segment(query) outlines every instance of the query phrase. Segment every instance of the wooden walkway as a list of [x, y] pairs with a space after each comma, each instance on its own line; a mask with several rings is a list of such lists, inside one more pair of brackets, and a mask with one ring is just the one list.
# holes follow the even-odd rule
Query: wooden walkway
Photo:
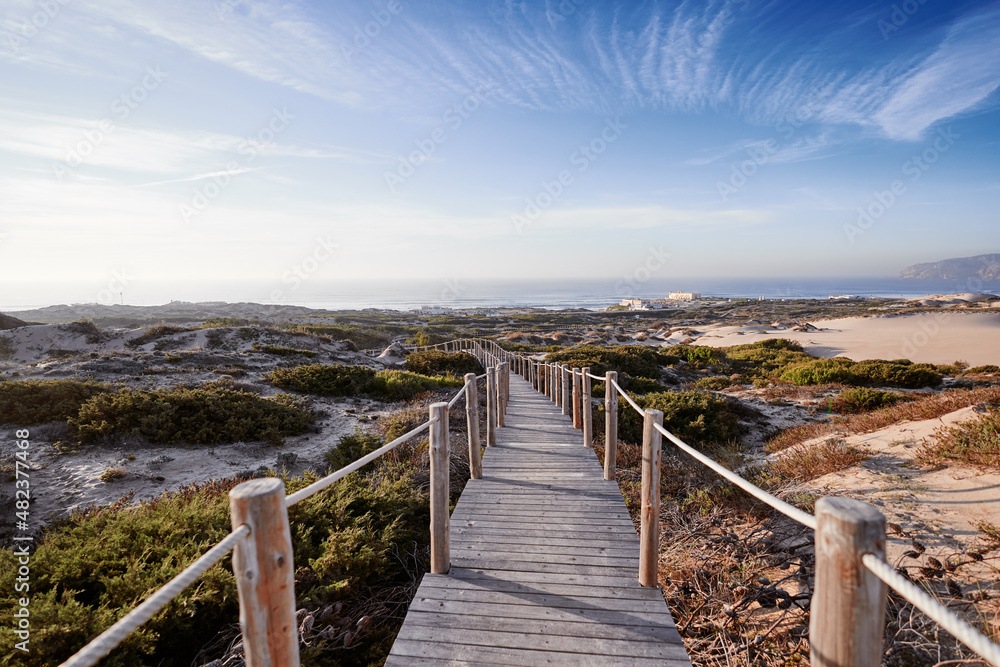
[[497, 429], [498, 446], [485, 449], [482, 480], [469, 480], [451, 518], [451, 569], [447, 575], [425, 574], [385, 665], [389, 666], [423, 664], [572, 665], [691, 665], [660, 590], [638, 586], [639, 540], [616, 482], [604, 480], [600, 463], [559, 408], [513, 373], [505, 426]]

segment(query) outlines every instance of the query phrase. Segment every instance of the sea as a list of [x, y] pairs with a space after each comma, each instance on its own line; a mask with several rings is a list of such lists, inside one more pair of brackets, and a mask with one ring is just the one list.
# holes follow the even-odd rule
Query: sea
[[671, 291], [700, 292], [703, 297], [776, 300], [807, 299], [826, 300], [832, 295], [885, 298], [917, 298], [933, 294], [976, 292], [1000, 294], [1000, 281], [958, 280], [910, 280], [882, 277], [852, 277], [688, 278], [637, 281], [590, 279], [511, 282], [451, 279], [434, 281], [381, 282], [369, 281], [304, 281], [296, 286], [249, 282], [132, 282], [122, 291], [113, 291], [98, 285], [0, 286], [0, 312], [13, 312], [60, 304], [161, 305], [174, 301], [203, 302], [246, 302], [305, 306], [318, 309], [343, 310], [381, 309], [407, 311], [426, 306], [444, 306], [457, 309], [471, 308], [530, 307], [555, 310], [568, 309], [601, 310], [628, 297], [663, 298]]

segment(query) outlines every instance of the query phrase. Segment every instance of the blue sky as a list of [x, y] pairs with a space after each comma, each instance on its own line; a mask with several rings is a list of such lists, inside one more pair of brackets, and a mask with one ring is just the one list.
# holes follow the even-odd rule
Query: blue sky
[[581, 0], [506, 2], [339, 1], [335, 3], [232, 0], [143, 3], [114, 0], [5, 0], [0, 10], [0, 278], [4, 290], [69, 284], [94, 294], [123, 274], [127, 282], [253, 280], [291, 286], [290, 271], [302, 281], [376, 277], [404, 280], [620, 277], [650, 265], [658, 276], [892, 275], [910, 263], [997, 251], [1000, 202], [1000, 2], [640, 2]]

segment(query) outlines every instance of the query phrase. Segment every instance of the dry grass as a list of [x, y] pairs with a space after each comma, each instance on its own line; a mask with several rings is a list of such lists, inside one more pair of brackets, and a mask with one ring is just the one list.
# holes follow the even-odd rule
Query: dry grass
[[820, 444], [812, 446], [796, 446], [785, 451], [766, 465], [765, 473], [769, 486], [778, 487], [807, 482], [829, 473], [845, 469], [866, 460], [869, 456], [868, 450], [849, 445], [842, 439], [830, 438]]
[[1000, 471], [1000, 411], [993, 409], [979, 418], [968, 422], [964, 422], [950, 427], [942, 427], [935, 431], [934, 437], [917, 452], [918, 459], [928, 463], [937, 464], [946, 461], [959, 461]]
[[781, 400], [814, 400], [847, 389], [847, 386], [839, 383], [826, 383], [828, 384], [813, 385], [775, 384], [762, 389], [759, 393], [761, 397], [768, 401]]
[[967, 390], [956, 390], [929, 395], [924, 398], [868, 413], [853, 415], [827, 422], [807, 424], [785, 430], [769, 441], [766, 447], [767, 452], [777, 452], [810, 439], [827, 435], [859, 434], [873, 432], [907, 420], [917, 421], [936, 418], [965, 407], [986, 403], [1000, 403], [1000, 387], [994, 386]]

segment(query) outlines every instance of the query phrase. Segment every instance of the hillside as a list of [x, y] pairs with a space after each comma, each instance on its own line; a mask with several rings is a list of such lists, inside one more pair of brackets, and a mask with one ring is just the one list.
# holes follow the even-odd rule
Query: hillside
[[907, 279], [968, 280], [1000, 280], [1000, 254], [985, 254], [971, 257], [947, 259], [937, 262], [915, 264], [904, 269], [898, 274], [898, 278]]
[[0, 313], [0, 330], [4, 330], [24, 326], [27, 324], [26, 322], [14, 317]]

